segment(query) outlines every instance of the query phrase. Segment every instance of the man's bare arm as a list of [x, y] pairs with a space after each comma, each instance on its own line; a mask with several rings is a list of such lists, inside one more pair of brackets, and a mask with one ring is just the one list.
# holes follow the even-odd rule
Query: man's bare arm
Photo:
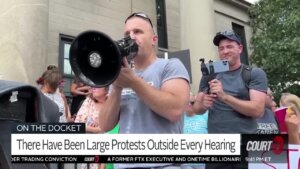
[[167, 81], [162, 85], [160, 89], [155, 88], [146, 83], [144, 80], [138, 77], [132, 84], [132, 88], [137, 94], [142, 101], [147, 105], [155, 112], [161, 116], [171, 121], [175, 121], [179, 120], [185, 109], [188, 103], [189, 99], [189, 93], [190, 89], [187, 80], [179, 78], [173, 79]]

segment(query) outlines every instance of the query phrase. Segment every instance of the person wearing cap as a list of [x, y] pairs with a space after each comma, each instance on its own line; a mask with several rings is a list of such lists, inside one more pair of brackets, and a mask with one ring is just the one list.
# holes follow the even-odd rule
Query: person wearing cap
[[[232, 133], [255, 134], [257, 130], [257, 124], [256, 119], [263, 115], [267, 90], [267, 78], [265, 72], [259, 68], [252, 68], [250, 81], [248, 87], [246, 85], [242, 78], [241, 73], [244, 65], [241, 62], [240, 58], [243, 48], [240, 37], [236, 33], [231, 30], [221, 32], [217, 33], [213, 40], [214, 45], [218, 47], [219, 58], [222, 60], [228, 60], [229, 66], [229, 71], [220, 73], [217, 74], [215, 79], [209, 81], [206, 88], [200, 88], [192, 109], [198, 114], [202, 114], [207, 110], [209, 111], [208, 122], [208, 133]], [[230, 164], [207, 164], [206, 168], [210, 169], [215, 168], [242, 168], [246, 167], [245, 164]], [[211, 91], [207, 92], [208, 85]]]
[[[167, 60], [158, 58], [156, 52], [156, 48], [158, 37], [154, 32], [152, 23], [148, 16], [143, 13], [134, 13], [125, 20], [124, 36], [132, 38], [138, 44], [138, 50], [137, 54], [134, 58], [134, 69], [131, 69], [126, 58], [124, 56], [123, 65], [121, 71], [118, 77], [111, 87], [107, 101], [102, 108], [100, 114], [99, 123], [100, 127], [103, 131], [107, 131], [111, 129], [119, 122], [120, 128], [118, 133], [134, 133], [138, 134], [147, 133], [182, 133], [182, 121], [185, 108], [188, 103], [190, 90], [189, 83], [189, 76], [187, 70], [179, 59], [171, 59]], [[169, 163], [146, 164], [114, 164], [115, 169], [124, 168], [176, 169], [181, 167]]]

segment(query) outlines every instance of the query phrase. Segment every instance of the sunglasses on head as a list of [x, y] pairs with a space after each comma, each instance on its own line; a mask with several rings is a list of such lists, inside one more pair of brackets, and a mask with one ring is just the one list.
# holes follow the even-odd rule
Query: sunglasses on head
[[138, 17], [143, 19], [149, 22], [151, 26], [152, 27], [153, 27], [152, 23], [150, 19], [146, 14], [140, 12], [138, 13], [134, 13], [132, 14], [128, 17], [127, 18], [125, 21], [126, 24], [127, 20], [128, 20], [133, 17]]

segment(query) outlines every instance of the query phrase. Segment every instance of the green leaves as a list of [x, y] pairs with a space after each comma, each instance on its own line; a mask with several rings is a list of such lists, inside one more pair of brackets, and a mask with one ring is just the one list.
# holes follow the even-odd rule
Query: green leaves
[[283, 92], [291, 92], [299, 96], [300, 96], [300, 0], [261, 0], [252, 7], [249, 12], [251, 19], [251, 24], [253, 28], [253, 36], [251, 40], [251, 45], [254, 51], [251, 57], [251, 62], [264, 69], [267, 74], [270, 86], [277, 97]]

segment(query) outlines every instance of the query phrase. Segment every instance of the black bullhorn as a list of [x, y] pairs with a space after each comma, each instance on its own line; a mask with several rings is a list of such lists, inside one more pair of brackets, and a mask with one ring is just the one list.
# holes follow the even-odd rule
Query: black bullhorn
[[97, 31], [85, 31], [77, 36], [74, 40], [70, 48], [70, 61], [71, 67], [75, 74], [84, 83], [90, 86], [97, 87], [102, 87], [110, 85], [119, 75], [122, 64], [122, 58], [126, 56], [128, 60], [132, 60], [138, 52], [138, 46], [132, 38], [126, 37], [122, 39], [117, 41], [113, 41], [109, 36], [101, 32]]

